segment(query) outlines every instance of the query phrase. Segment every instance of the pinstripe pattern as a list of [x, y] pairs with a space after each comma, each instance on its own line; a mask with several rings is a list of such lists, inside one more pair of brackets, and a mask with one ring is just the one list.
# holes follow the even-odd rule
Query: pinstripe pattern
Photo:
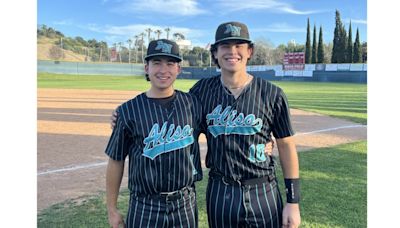
[[[122, 104], [118, 109], [119, 117], [115, 128], [106, 149], [107, 155], [115, 160], [124, 160], [129, 154], [129, 189], [133, 192], [143, 195], [174, 191], [193, 184], [193, 182], [202, 179], [202, 174], [199, 150], [199, 146], [197, 142], [199, 133], [198, 131], [201, 115], [201, 107], [196, 99], [191, 95], [176, 91], [176, 97], [174, 101], [172, 113], [148, 99], [144, 93], [139, 95], [135, 98]], [[184, 126], [189, 126], [193, 129], [193, 134], [194, 142], [188, 146], [176, 150], [164, 151], [153, 159], [142, 155], [146, 146], [144, 142], [154, 128], [156, 123], [161, 130], [161, 126], [167, 126], [165, 130], [159, 133], [160, 138], [155, 137], [155, 141], [167, 144], [167, 138], [170, 133], [174, 137], [184, 132]], [[197, 170], [197, 174], [193, 176], [193, 169]], [[175, 126], [175, 129], [171, 128], [171, 124]], [[155, 147], [154, 142], [149, 145]], [[170, 129], [167, 133], [166, 129]], [[163, 133], [165, 137], [161, 137]]]
[[209, 227], [281, 227], [282, 213], [283, 206], [281, 196], [276, 182], [259, 184], [252, 186], [229, 185], [222, 182], [221, 180], [210, 177], [207, 189], [207, 208]]
[[131, 195], [130, 200], [130, 206], [127, 217], [126, 222], [128, 228], [133, 227], [184, 227], [193, 228], [197, 227], [198, 216], [196, 208], [197, 208], [196, 201], [195, 192], [191, 190], [190, 194], [178, 200], [166, 202], [165, 200], [159, 199], [150, 199], [145, 196], [143, 197], [135, 196]]
[[129, 165], [128, 186], [131, 192], [130, 205], [127, 217], [128, 227], [193, 227], [197, 222], [197, 208], [195, 200], [194, 191], [192, 191], [189, 198], [177, 201], [164, 202], [156, 199], [145, 198], [149, 195], [154, 195], [164, 192], [172, 192], [190, 186], [194, 186], [194, 182], [202, 179], [202, 174], [200, 154], [198, 140], [202, 111], [201, 106], [197, 98], [187, 93], [176, 91], [176, 95], [172, 105], [172, 109], [168, 110], [149, 98], [143, 93], [121, 105], [117, 110], [119, 117], [106, 149], [106, 155], [115, 160], [123, 160], [129, 155]]
[[[268, 175], [275, 175], [275, 170], [273, 158], [264, 154], [264, 145], [271, 140], [272, 134], [277, 138], [282, 138], [295, 135], [291, 125], [289, 108], [287, 99], [282, 89], [263, 79], [255, 77], [243, 90], [239, 97], [235, 98], [221, 83], [220, 76], [202, 79], [189, 91], [198, 97], [202, 103], [204, 120], [202, 126], [206, 131], [208, 151], [206, 159], [206, 166], [213, 172], [219, 173], [234, 180], [243, 180], [262, 177]], [[282, 201], [276, 182], [262, 184], [258, 186], [249, 186], [243, 187], [227, 185], [219, 180], [210, 179], [207, 191], [207, 208], [210, 227], [240, 227], [248, 225], [254, 225], [262, 227], [279, 227], [281, 222]]]
[[[257, 77], [254, 77], [251, 83], [245, 88], [240, 96], [236, 99], [224, 89], [220, 81], [220, 76], [204, 79], [196, 83], [190, 92], [199, 98], [203, 107], [203, 115], [207, 118], [207, 130], [206, 134], [207, 138], [208, 150], [206, 161], [207, 167], [235, 180], [240, 179], [247, 179], [261, 177], [269, 174], [275, 171], [270, 165], [270, 157], [266, 158], [265, 161], [260, 161], [260, 157], [255, 156], [256, 162], [249, 161], [250, 153], [250, 147], [254, 147], [268, 143], [271, 139], [271, 133], [277, 138], [281, 138], [294, 135], [290, 119], [290, 114], [287, 99], [284, 93], [280, 88], [265, 80]], [[229, 124], [234, 125], [240, 125], [240, 118], [247, 118], [251, 121], [252, 114], [254, 117], [254, 123], [259, 125], [261, 120], [261, 130], [256, 129], [257, 125], [247, 128], [253, 134], [229, 133]], [[213, 136], [209, 129], [216, 126], [225, 131], [224, 134]], [[209, 118], [220, 105], [221, 108], [219, 114], [220, 120]]]

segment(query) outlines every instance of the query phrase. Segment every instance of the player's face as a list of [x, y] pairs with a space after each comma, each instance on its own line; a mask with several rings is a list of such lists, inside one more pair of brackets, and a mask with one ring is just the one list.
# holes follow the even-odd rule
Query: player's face
[[173, 83], [180, 72], [180, 67], [178, 63], [173, 58], [163, 57], [153, 57], [145, 66], [145, 70], [148, 75], [152, 85], [156, 89], [162, 90], [172, 88]]
[[216, 52], [214, 52], [214, 56], [218, 59], [218, 62], [221, 68], [221, 70], [225, 70], [233, 73], [239, 71], [246, 70], [246, 65], [248, 60], [251, 56], [253, 49], [249, 48], [249, 44], [245, 42], [241, 41], [226, 41], [219, 44]]

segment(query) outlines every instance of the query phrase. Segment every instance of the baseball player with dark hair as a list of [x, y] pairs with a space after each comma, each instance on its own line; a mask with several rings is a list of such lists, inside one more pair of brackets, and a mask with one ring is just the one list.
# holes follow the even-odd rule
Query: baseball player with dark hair
[[129, 181], [128, 185], [130, 193], [129, 209], [126, 220], [126, 227], [197, 227], [198, 221], [194, 182], [202, 179], [202, 173], [198, 140], [202, 112], [200, 103], [194, 96], [174, 89], [173, 84], [180, 71], [179, 63], [182, 59], [179, 55], [179, 49], [176, 43], [172, 41], [162, 39], [149, 42], [145, 67], [146, 76], [151, 83], [151, 89], [124, 103], [116, 109], [119, 116], [107, 146], [106, 153], [109, 157], [106, 175], [107, 203], [109, 225], [113, 227], [125, 226], [123, 218], [117, 208], [117, 201], [121, 182], [124, 170], [124, 160], [129, 155]]
[[[200, 98], [207, 127], [206, 133], [208, 150], [206, 160], [206, 166], [210, 168], [207, 192], [207, 213], [210, 227], [298, 227], [301, 222], [299, 204], [300, 195], [299, 182], [299, 170], [298, 159], [293, 137], [294, 133], [291, 125], [288, 101], [282, 89], [261, 78], [255, 77], [246, 72], [246, 66], [253, 53], [253, 45], [246, 25], [239, 22], [227, 22], [218, 26], [215, 36], [215, 42], [211, 47], [212, 56], [214, 61], [221, 70], [221, 75], [199, 80], [189, 92]], [[287, 204], [283, 204], [277, 182], [275, 171], [275, 164], [273, 158], [264, 154], [264, 147], [272, 138], [271, 132], [276, 139], [286, 188]]]
[[[215, 36], [215, 41], [211, 48], [212, 57], [214, 62], [221, 70], [221, 75], [199, 80], [189, 92], [199, 98], [202, 105], [203, 115], [203, 127], [206, 131], [208, 149], [206, 159], [206, 165], [210, 170], [206, 196], [209, 227], [298, 227], [301, 221], [299, 205], [300, 195], [298, 157], [293, 137], [294, 133], [291, 124], [288, 101], [282, 89], [263, 79], [250, 75], [246, 70], [246, 66], [253, 53], [254, 49], [246, 24], [238, 22], [227, 22], [218, 26]], [[280, 161], [283, 171], [287, 203], [283, 204], [276, 177], [274, 158], [265, 153], [272, 140], [272, 133], [276, 139]], [[112, 122], [117, 118], [114, 111]]]

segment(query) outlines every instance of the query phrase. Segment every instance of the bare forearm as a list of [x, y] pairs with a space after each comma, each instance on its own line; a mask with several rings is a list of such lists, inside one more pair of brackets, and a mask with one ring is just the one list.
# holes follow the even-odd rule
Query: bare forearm
[[[288, 137], [280, 139], [276, 139], [279, 153], [280, 161], [282, 168], [283, 174], [285, 179], [295, 179], [299, 178], [299, 165], [297, 153], [293, 137]], [[300, 209], [298, 202], [294, 203], [289, 203], [289, 201], [285, 205], [282, 214], [282, 221], [283, 227], [293, 227], [298, 228], [301, 222]], [[299, 189], [292, 191], [296, 194], [298, 193]], [[287, 191], [287, 198], [290, 193]]]
[[117, 207], [117, 201], [120, 187], [123, 175], [124, 167], [124, 161], [116, 161], [110, 158], [108, 163], [106, 175], [106, 180], [107, 202], [107, 206], [108, 210], [115, 210]]
[[288, 137], [276, 140], [278, 148], [280, 161], [282, 167], [284, 178], [299, 178], [299, 165], [297, 152], [293, 137], [291, 136], [292, 137]]

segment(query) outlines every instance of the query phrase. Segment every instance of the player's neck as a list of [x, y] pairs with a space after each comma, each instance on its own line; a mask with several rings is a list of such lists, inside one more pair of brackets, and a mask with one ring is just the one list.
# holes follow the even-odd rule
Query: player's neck
[[230, 89], [240, 88], [245, 86], [251, 81], [252, 77], [245, 71], [243, 72], [237, 72], [233, 73], [229, 72], [222, 72], [221, 74], [221, 78], [222, 84], [226, 87]]
[[161, 89], [152, 87], [147, 91], [146, 92], [146, 96], [150, 98], [164, 98], [169, 97], [173, 95], [175, 91], [173, 87], [165, 88], [167, 89]]

